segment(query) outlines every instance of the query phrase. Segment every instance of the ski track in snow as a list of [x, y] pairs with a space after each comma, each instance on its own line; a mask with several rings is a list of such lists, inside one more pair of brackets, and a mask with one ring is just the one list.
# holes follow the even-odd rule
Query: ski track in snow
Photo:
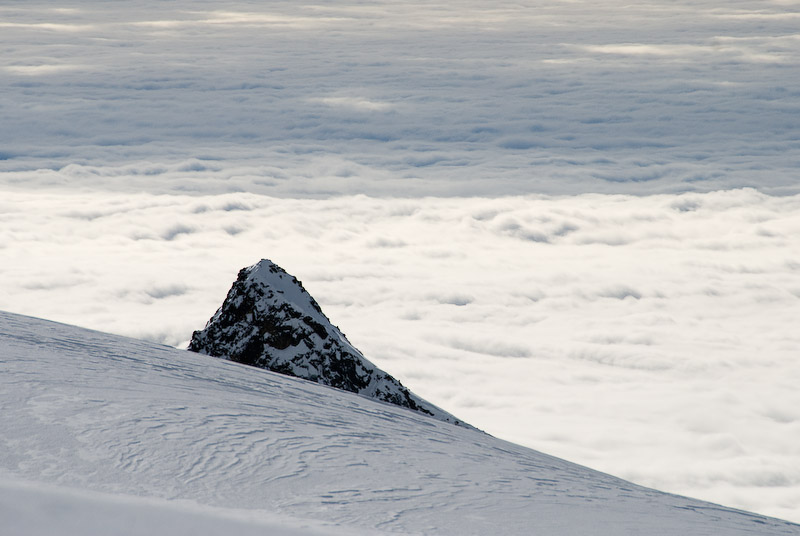
[[[475, 431], [461, 429], [408, 411], [300, 380], [164, 346], [7, 313], [0, 313], [0, 352], [2, 407], [0, 414], [0, 479], [29, 481], [112, 494], [187, 501], [216, 508], [260, 511], [366, 530], [408, 533], [462, 534], [530, 534], [532, 530], [544, 534], [800, 534], [800, 526], [707, 503], [654, 491]], [[0, 501], [8, 511], [8, 497], [0, 492]]]

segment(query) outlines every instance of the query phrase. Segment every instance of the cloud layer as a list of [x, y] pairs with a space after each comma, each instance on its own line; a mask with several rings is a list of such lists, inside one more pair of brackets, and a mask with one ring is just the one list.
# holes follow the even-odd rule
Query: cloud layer
[[627, 193], [702, 191], [750, 186], [774, 193], [797, 193], [800, 44], [797, 4], [790, 2], [721, 2], [717, 0], [667, 2], [497, 2], [409, 3], [384, 1], [366, 5], [344, 1], [323, 4], [135, 1], [114, 6], [83, 0], [70, 9], [53, 8], [51, 2], [32, 2], [0, 8], [0, 27], [3, 127], [0, 131], [0, 184], [66, 185], [132, 191], [220, 193], [242, 191], [285, 197], [367, 193], [373, 195], [489, 195], [602, 192]]
[[649, 485], [800, 521], [800, 456], [795, 439], [800, 428], [797, 312], [800, 294], [800, 196], [772, 197], [750, 189], [711, 193], [639, 197], [590, 194], [566, 197], [381, 199], [359, 196], [323, 200], [281, 199], [243, 193], [209, 196], [58, 192], [7, 192], [0, 203], [1, 308], [176, 345], [185, 345], [194, 329], [200, 329], [221, 303], [239, 268], [267, 256], [301, 279], [332, 320], [364, 354], [422, 396], [495, 435]]

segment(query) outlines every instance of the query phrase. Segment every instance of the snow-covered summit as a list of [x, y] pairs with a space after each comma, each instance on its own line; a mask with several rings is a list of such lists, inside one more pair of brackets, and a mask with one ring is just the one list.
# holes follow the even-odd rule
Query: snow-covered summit
[[413, 394], [397, 380], [368, 361], [325, 316], [319, 305], [296, 278], [268, 259], [264, 259], [254, 265], [240, 271], [223, 304], [209, 321], [204, 329], [193, 333], [189, 350], [238, 362], [305, 379], [417, 411], [447, 422], [464, 425], [461, 421], [434, 405]]

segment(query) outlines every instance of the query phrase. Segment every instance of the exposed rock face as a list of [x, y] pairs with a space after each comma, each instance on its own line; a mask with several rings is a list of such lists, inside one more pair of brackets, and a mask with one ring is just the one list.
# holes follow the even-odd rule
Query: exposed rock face
[[224, 302], [202, 331], [194, 331], [189, 350], [246, 364], [305, 379], [411, 409], [444, 421], [462, 424], [451, 415], [413, 394], [398, 381], [369, 362], [324, 315], [316, 301], [308, 294], [298, 280], [267, 259], [240, 271]]

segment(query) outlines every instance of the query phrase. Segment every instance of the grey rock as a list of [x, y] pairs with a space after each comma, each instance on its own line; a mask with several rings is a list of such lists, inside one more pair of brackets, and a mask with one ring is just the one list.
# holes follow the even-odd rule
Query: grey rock
[[297, 377], [403, 407], [444, 421], [470, 427], [448, 413], [412, 393], [397, 380], [368, 361], [325, 316], [318, 304], [306, 291], [300, 281], [269, 260], [264, 259], [252, 266], [242, 269], [222, 305], [202, 330], [193, 332], [189, 350]]

